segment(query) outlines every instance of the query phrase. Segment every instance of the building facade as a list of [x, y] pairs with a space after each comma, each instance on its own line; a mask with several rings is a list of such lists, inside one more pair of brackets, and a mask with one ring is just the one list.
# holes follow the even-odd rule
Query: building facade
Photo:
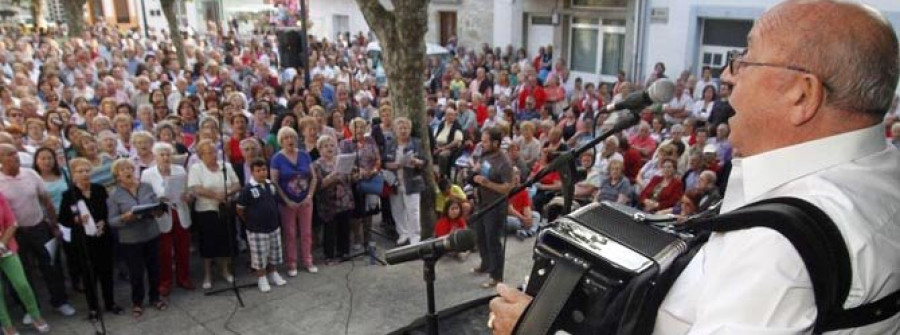
[[[727, 61], [726, 52], [746, 47], [746, 36], [755, 19], [779, 0], [585, 0], [432, 0], [429, 9], [427, 42], [444, 44], [454, 35], [459, 44], [471, 48], [486, 43], [493, 46], [524, 48], [532, 58], [541, 46], [554, 45], [554, 57], [564, 57], [576, 77], [581, 77], [586, 81], [613, 81], [618, 70], [624, 70], [630, 79], [643, 78], [651, 72], [655, 63], [662, 62], [667, 66], [667, 73], [676, 75], [684, 69], [698, 74], [704, 66], [719, 68]], [[311, 33], [333, 39], [340, 32], [367, 33], [369, 29], [354, 0], [310, 0], [310, 19], [314, 24]], [[868, 4], [881, 11], [893, 24], [896, 29], [900, 28], [900, 0], [867, 0]]]

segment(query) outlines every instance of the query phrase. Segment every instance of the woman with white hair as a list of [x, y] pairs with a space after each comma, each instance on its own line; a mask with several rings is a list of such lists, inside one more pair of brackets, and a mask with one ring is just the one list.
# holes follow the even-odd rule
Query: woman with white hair
[[317, 218], [323, 222], [323, 251], [328, 265], [336, 264], [342, 256], [349, 254], [350, 248], [350, 226], [354, 204], [351, 175], [347, 174], [342, 174], [337, 171], [337, 143], [334, 137], [322, 134], [317, 141], [317, 148], [321, 156], [313, 165], [316, 174], [322, 176], [321, 184], [316, 193]]
[[394, 120], [394, 128], [395, 138], [387, 142], [385, 146], [385, 168], [394, 172], [396, 176], [396, 192], [390, 196], [391, 209], [399, 236], [397, 244], [401, 245], [407, 243], [414, 244], [419, 242], [421, 237], [420, 212], [419, 200], [421, 192], [425, 191], [425, 184], [423, 168], [425, 164], [425, 154], [420, 139], [411, 137], [412, 122], [407, 118], [401, 117]]
[[300, 254], [304, 267], [313, 274], [319, 271], [313, 263], [312, 250], [312, 222], [313, 200], [317, 182], [315, 171], [311, 168], [312, 160], [307, 152], [299, 148], [299, 137], [293, 127], [283, 127], [278, 131], [277, 138], [278, 143], [281, 148], [271, 159], [270, 170], [271, 179], [275, 182], [277, 192], [281, 201], [280, 212], [284, 237], [285, 251], [288, 267], [288, 277], [295, 277], [297, 273], [297, 232], [298, 226], [300, 231]]
[[136, 168], [135, 171], [135, 176], [139, 179], [143, 171], [154, 165], [154, 154], [152, 150], [155, 141], [153, 136], [150, 132], [141, 130], [133, 133], [130, 140], [131, 148], [131, 159]]
[[[107, 201], [109, 225], [117, 230], [120, 248], [129, 270], [131, 287], [132, 315], [136, 319], [143, 315], [143, 305], [145, 294], [149, 294], [149, 301], [155, 308], [161, 311], [167, 309], [167, 303], [161, 299], [158, 291], [159, 281], [159, 227], [154, 217], [158, 217], [165, 213], [161, 210], [156, 210], [151, 213], [134, 213], [133, 208], [137, 206], [157, 203], [158, 199], [151, 186], [145, 183], [140, 183], [134, 176], [135, 167], [131, 160], [123, 157], [113, 162], [111, 169], [116, 184]], [[149, 286], [145, 291], [145, 272]]]
[[191, 225], [190, 208], [191, 195], [186, 191], [187, 175], [186, 171], [182, 166], [172, 163], [173, 157], [176, 153], [174, 147], [170, 143], [160, 142], [153, 145], [153, 154], [155, 158], [155, 165], [145, 170], [141, 177], [141, 182], [150, 185], [160, 201], [168, 204], [169, 208], [164, 214], [156, 219], [160, 232], [160, 251], [159, 256], [161, 265], [159, 291], [162, 296], [168, 296], [173, 282], [172, 266], [174, 253], [175, 272], [177, 285], [187, 290], [194, 290], [194, 285], [190, 279], [190, 270], [189, 263], [191, 234], [189, 229]]
[[[234, 279], [229, 269], [230, 258], [235, 252], [235, 243], [232, 228], [227, 222], [226, 212], [229, 195], [236, 193], [240, 189], [236, 175], [229, 164], [224, 164], [224, 168], [217, 159], [217, 152], [215, 143], [208, 139], [203, 139], [198, 143], [196, 152], [200, 159], [199, 163], [190, 166], [187, 185], [191, 193], [196, 196], [194, 221], [198, 226], [197, 231], [200, 235], [199, 244], [199, 252], [204, 261], [204, 278], [202, 286], [206, 290], [212, 288], [211, 267], [214, 259], [219, 262], [223, 278], [230, 284]], [[224, 184], [227, 176], [228, 185]]]

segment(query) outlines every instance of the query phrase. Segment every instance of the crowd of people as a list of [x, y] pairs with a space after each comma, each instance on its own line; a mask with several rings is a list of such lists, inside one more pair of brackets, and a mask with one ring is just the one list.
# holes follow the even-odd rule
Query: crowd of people
[[[123, 314], [113, 295], [116, 275], [128, 279], [131, 289], [131, 316], [140, 318], [146, 305], [164, 311], [173, 288], [196, 289], [189, 270], [194, 248], [203, 261], [202, 289], [212, 289], [218, 276], [227, 284], [235, 279], [230, 262], [235, 254], [248, 249], [261, 292], [287, 283], [277, 269], [294, 278], [301, 269], [315, 274], [319, 265], [332, 265], [375, 244], [368, 232], [375, 216], [396, 232], [398, 245], [420, 242], [423, 237], [439, 237], [475, 224], [482, 263], [472, 271], [490, 275], [483, 287], [493, 287], [503, 280], [503, 253], [499, 237], [509, 231], [524, 240], [534, 235], [539, 225], [563, 214], [560, 192], [563, 182], [574, 182], [576, 204], [607, 200], [653, 212], [686, 216], [708, 209], [721, 198], [734, 153], [729, 142], [730, 88], [714, 79], [717, 69], [704, 69], [699, 79], [686, 70], [675, 78], [677, 93], [673, 101], [643, 110], [640, 125], [613, 136], [580, 157], [576, 180], [563, 181], [558, 173], [550, 173], [477, 223], [465, 219], [545, 167], [562, 151], [578, 147], [614, 125], [615, 118], [599, 110], [668, 75], [662, 62], [645, 81], [621, 72], [615, 82], [586, 82], [574, 76], [551, 45], [529, 56], [524, 49], [452, 46], [451, 59], [430, 58], [425, 83], [429, 133], [420, 133], [390, 102], [390, 87], [378, 84], [363, 35], [311, 40], [308, 87], [301, 69], [280, 66], [274, 36], [242, 40], [230, 34], [196, 34], [185, 41], [186, 64], [180, 64], [170, 42], [163, 36], [135, 37], [98, 24], [77, 37], [3, 31], [0, 50], [0, 264], [26, 313], [23, 322], [48, 331], [25, 271], [39, 271], [50, 294], [52, 308], [64, 315], [75, 315], [66, 288], [86, 294], [90, 318], [99, 317], [98, 283], [106, 313]], [[885, 121], [888, 140], [900, 146], [897, 100]], [[421, 212], [433, 211], [440, 217], [433, 231], [422, 231]], [[4, 301], [0, 300], [0, 322], [7, 333], [16, 333]], [[429, 160], [435, 163], [437, 189], [427, 189], [424, 172]], [[436, 208], [419, 208], [422, 192], [435, 192]], [[44, 246], [49, 240], [59, 240], [66, 262], [53, 262], [60, 256]], [[347, 173], [340, 163], [352, 155], [354, 167]], [[325, 258], [314, 257], [320, 247]]]

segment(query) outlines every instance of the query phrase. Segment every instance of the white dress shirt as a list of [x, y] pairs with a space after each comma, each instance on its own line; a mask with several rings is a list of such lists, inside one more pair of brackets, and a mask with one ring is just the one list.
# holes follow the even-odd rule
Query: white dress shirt
[[[879, 125], [800, 144], [733, 161], [733, 167], [721, 211], [726, 212], [755, 201], [782, 196], [802, 198], [825, 211], [839, 228], [848, 247], [853, 274], [850, 291], [844, 307], [848, 308], [874, 301], [900, 289], [900, 151], [887, 147], [884, 141], [883, 126]], [[713, 234], [672, 287], [659, 311], [654, 334], [809, 334], [817, 313], [812, 284], [801, 258], [788, 240], [774, 230], [763, 228], [752, 228], [747, 230]], [[885, 321], [857, 329], [832, 332], [836, 334], [900, 334], [900, 315]]]

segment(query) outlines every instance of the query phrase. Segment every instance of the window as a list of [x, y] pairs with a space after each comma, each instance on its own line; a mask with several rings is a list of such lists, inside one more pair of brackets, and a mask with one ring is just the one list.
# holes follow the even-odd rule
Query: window
[[599, 37], [599, 30], [596, 28], [579, 28], [575, 27], [572, 33], [572, 56], [571, 54], [572, 64], [571, 68], [573, 71], [594, 73], [596, 70], [598, 51], [598, 46], [597, 42]]
[[610, 76], [615, 76], [624, 65], [625, 35], [625, 20], [607, 20], [580, 18], [573, 18], [571, 27], [570, 48], [570, 67], [571, 71]]

